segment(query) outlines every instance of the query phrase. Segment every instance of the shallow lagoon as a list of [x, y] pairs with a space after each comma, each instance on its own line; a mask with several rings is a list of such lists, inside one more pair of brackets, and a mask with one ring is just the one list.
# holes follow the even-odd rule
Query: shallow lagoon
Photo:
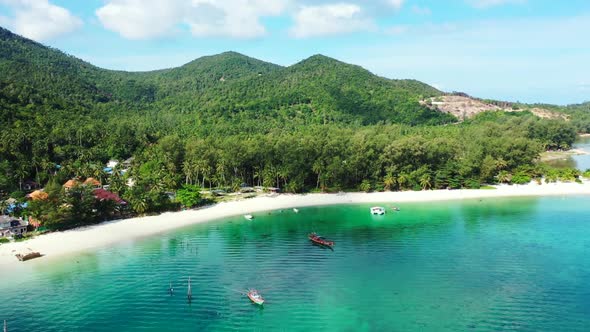
[[[313, 328], [331, 331], [586, 331], [590, 330], [590, 197], [553, 197], [547, 198], [491, 199], [460, 202], [404, 203], [401, 212], [391, 212], [382, 217], [369, 215], [369, 205], [302, 208], [298, 214], [290, 210], [255, 215], [254, 222], [240, 217], [193, 226], [167, 234], [65, 258], [59, 261], [32, 262], [18, 274], [4, 276], [0, 291], [0, 320], [8, 319], [9, 331], [121, 331], [270, 330], [307, 331]], [[311, 245], [305, 236], [311, 231], [315, 231], [337, 242], [334, 251]], [[262, 307], [257, 307], [236, 291], [257, 287], [268, 302]], [[186, 301], [186, 286], [189, 275], [193, 281], [193, 302]], [[175, 289], [173, 297], [167, 293], [170, 281]]]

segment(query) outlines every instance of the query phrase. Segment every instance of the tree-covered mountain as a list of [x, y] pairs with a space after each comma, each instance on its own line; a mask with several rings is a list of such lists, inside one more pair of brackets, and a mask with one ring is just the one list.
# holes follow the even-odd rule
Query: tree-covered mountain
[[291, 112], [321, 122], [359, 122], [367, 124], [383, 121], [416, 125], [452, 122], [452, 117], [432, 111], [419, 104], [421, 98], [439, 95], [439, 91], [425, 84], [410, 80], [390, 80], [376, 76], [358, 66], [349, 65], [324, 56], [314, 56], [290, 67], [283, 67], [258, 60], [233, 52], [200, 58], [178, 68], [138, 73], [104, 70], [56, 50], [0, 29], [0, 92], [5, 103], [20, 106], [34, 105], [60, 109], [67, 108], [85, 110], [92, 110], [109, 103], [116, 103], [119, 110], [140, 110], [176, 111], [193, 114], [197, 117], [231, 117], [233, 113], [244, 112], [251, 118], [276, 117], [276, 110], [286, 110], [281, 117], [287, 121]]

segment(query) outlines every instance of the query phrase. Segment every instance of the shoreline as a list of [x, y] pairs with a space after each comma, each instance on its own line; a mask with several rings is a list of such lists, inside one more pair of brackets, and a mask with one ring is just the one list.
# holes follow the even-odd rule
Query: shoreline
[[[583, 184], [575, 183], [555, 183], [539, 185], [535, 183], [524, 185], [503, 185], [495, 186], [496, 189], [474, 189], [360, 193], [322, 194], [282, 194], [275, 196], [266, 195], [253, 198], [220, 203], [199, 209], [165, 213], [155, 216], [116, 220], [82, 228], [46, 234], [23, 242], [14, 242], [0, 245], [0, 270], [8, 270], [16, 264], [28, 266], [33, 262], [43, 262], [67, 255], [105, 247], [113, 244], [136, 240], [194, 225], [237, 216], [281, 209], [347, 204], [392, 203], [402, 203], [459, 200], [487, 198], [557, 196], [570, 195], [590, 195], [590, 182], [584, 180]], [[23, 263], [16, 259], [15, 254], [31, 252], [36, 250], [45, 256]]]

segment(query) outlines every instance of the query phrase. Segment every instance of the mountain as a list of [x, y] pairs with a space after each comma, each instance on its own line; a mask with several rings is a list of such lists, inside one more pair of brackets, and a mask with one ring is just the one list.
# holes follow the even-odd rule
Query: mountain
[[42, 104], [49, 101], [58, 106], [87, 105], [119, 100], [132, 102], [153, 101], [154, 97], [154, 87], [134, 84], [136, 74], [112, 71], [101, 69], [79, 59], [14, 34], [0, 27], [0, 89], [4, 97], [21, 104]]
[[118, 108], [117, 117], [123, 111], [156, 110], [160, 112], [179, 112], [206, 119], [214, 118], [232, 119], [236, 113], [244, 113], [241, 117], [259, 118], [266, 117], [287, 119], [295, 115], [310, 121], [372, 124], [382, 121], [415, 125], [444, 123], [455, 120], [451, 116], [430, 110], [419, 103], [423, 98], [438, 96], [441, 92], [421, 82], [410, 80], [392, 80], [376, 76], [361, 67], [348, 64], [320, 55], [313, 56], [290, 67], [283, 67], [255, 59], [233, 52], [203, 57], [177, 68], [146, 72], [128, 72], [105, 70], [59, 51], [19, 36], [0, 28], [0, 102], [7, 108], [37, 108], [76, 111], [91, 115], [99, 108], [104, 116], [105, 109]]

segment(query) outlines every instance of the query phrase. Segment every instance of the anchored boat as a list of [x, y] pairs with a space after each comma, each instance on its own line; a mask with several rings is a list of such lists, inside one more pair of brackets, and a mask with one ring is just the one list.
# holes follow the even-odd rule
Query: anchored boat
[[330, 248], [334, 246], [335, 243], [332, 241], [330, 241], [321, 236], [317, 235], [315, 232], [310, 234], [309, 233], [308, 238], [315, 244], [317, 244], [323, 246], [330, 247]]
[[24, 254], [17, 254], [15, 255], [18, 260], [21, 261], [26, 261], [28, 260], [38, 258], [43, 256], [38, 252], [30, 252], [32, 253]]
[[265, 300], [263, 298], [258, 292], [257, 290], [252, 289], [247, 292], [248, 299], [249, 298], [254, 304], [261, 305], [263, 304]]
[[386, 212], [384, 207], [371, 207], [370, 212], [374, 215], [384, 215], [385, 213]]
[[244, 218], [248, 220], [252, 220], [254, 219], [253, 215], [249, 214], [245, 215], [244, 214]]

